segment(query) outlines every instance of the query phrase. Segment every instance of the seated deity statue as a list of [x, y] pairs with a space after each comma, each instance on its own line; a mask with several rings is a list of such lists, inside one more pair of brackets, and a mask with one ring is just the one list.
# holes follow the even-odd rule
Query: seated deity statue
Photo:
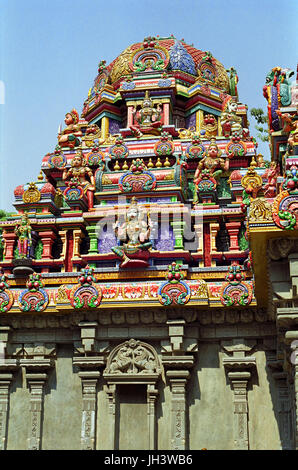
[[241, 138], [248, 135], [248, 129], [243, 129], [242, 124], [242, 118], [236, 114], [238, 105], [236, 101], [230, 99], [226, 104], [221, 115], [220, 120], [224, 137], [228, 138], [231, 137], [237, 137]]
[[86, 162], [79, 150], [74, 157], [71, 162], [71, 167], [69, 170], [65, 169], [62, 176], [62, 179], [67, 182], [68, 185], [75, 184], [76, 182], [76, 186], [81, 187], [84, 193], [87, 197], [88, 203], [88, 209], [92, 209], [93, 205], [95, 186], [95, 179], [92, 171], [86, 164]]
[[65, 119], [66, 128], [62, 131], [59, 132], [58, 137], [58, 142], [61, 147], [67, 147], [72, 148], [76, 147], [80, 145], [80, 141], [79, 137], [81, 137], [82, 133], [78, 125], [79, 120], [79, 116], [77, 111], [74, 108], [72, 111], [66, 114]]
[[19, 258], [23, 259], [25, 258], [29, 258], [29, 250], [32, 243], [31, 235], [31, 231], [32, 231], [30, 223], [28, 219], [28, 214], [26, 211], [22, 216], [20, 225], [15, 226], [15, 234], [17, 235], [18, 239], [17, 246], [18, 248]]
[[144, 99], [139, 110], [134, 106], [133, 113], [134, 121], [131, 128], [135, 134], [139, 137], [145, 133], [158, 134], [163, 124], [163, 117], [161, 105], [157, 104], [156, 109], [150, 97], [148, 91], [146, 91]]
[[148, 266], [149, 250], [153, 244], [149, 240], [151, 229], [151, 224], [146, 222], [144, 219], [145, 213], [138, 207], [136, 198], [133, 197], [127, 211], [125, 223], [120, 224], [118, 219], [113, 228], [118, 239], [123, 244], [116, 247], [112, 247], [112, 251], [122, 259], [121, 268], [128, 267], [144, 267]]

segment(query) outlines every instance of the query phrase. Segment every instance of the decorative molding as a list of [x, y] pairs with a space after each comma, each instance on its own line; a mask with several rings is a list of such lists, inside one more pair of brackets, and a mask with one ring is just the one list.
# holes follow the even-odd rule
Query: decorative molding
[[172, 450], [184, 450], [187, 448], [186, 437], [186, 384], [189, 377], [189, 372], [184, 370], [167, 370], [166, 375], [169, 380], [172, 394], [171, 405], [171, 437], [170, 441]]
[[82, 417], [81, 440], [81, 450], [94, 450], [96, 446], [96, 424], [97, 402], [97, 383], [100, 376], [100, 371], [84, 371], [78, 374], [81, 379], [82, 383], [82, 392], [83, 396], [82, 409]]

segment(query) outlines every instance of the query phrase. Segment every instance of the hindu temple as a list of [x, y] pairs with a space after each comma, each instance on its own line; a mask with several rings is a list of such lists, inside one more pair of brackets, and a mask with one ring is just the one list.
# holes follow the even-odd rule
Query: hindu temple
[[155, 36], [129, 46], [111, 63], [100, 60], [85, 101], [57, 118], [57, 125], [65, 118], [50, 148], [40, 157], [41, 172], [14, 189], [15, 213], [1, 221], [0, 285], [0, 449], [63, 450], [138, 450], [234, 450], [296, 449], [298, 445], [298, 149], [297, 126], [298, 83], [293, 70], [274, 65], [260, 86], [268, 116], [270, 155], [268, 162], [258, 152], [257, 141], [250, 135], [247, 106], [238, 97], [238, 74], [232, 63], [223, 65], [210, 51], [203, 51], [176, 38]]

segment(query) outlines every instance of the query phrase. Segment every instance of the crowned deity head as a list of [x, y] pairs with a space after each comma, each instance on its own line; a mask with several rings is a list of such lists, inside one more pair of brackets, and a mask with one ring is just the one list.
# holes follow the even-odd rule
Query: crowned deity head
[[77, 151], [71, 162], [71, 166], [74, 167], [78, 168], [84, 166], [86, 166], [86, 161], [81, 152], [82, 151]]
[[65, 124], [68, 126], [73, 124], [77, 124], [79, 121], [79, 116], [78, 112], [74, 109], [73, 110], [65, 115]]

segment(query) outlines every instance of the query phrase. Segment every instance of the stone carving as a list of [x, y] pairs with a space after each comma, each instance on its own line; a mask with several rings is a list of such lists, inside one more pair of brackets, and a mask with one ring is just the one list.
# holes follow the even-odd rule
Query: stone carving
[[125, 374], [131, 375], [142, 374], [160, 374], [161, 371], [159, 361], [155, 351], [150, 345], [133, 339], [131, 339], [123, 343], [116, 347], [111, 353], [108, 359], [104, 375]]
[[273, 238], [268, 241], [268, 251], [269, 257], [273, 260], [278, 260], [282, 258], [287, 258], [290, 253], [298, 252], [298, 239], [294, 238]]
[[250, 223], [255, 222], [262, 221], [273, 221], [272, 216], [271, 208], [271, 204], [265, 199], [260, 198], [256, 198], [256, 199], [251, 200], [249, 210], [249, 221]]

